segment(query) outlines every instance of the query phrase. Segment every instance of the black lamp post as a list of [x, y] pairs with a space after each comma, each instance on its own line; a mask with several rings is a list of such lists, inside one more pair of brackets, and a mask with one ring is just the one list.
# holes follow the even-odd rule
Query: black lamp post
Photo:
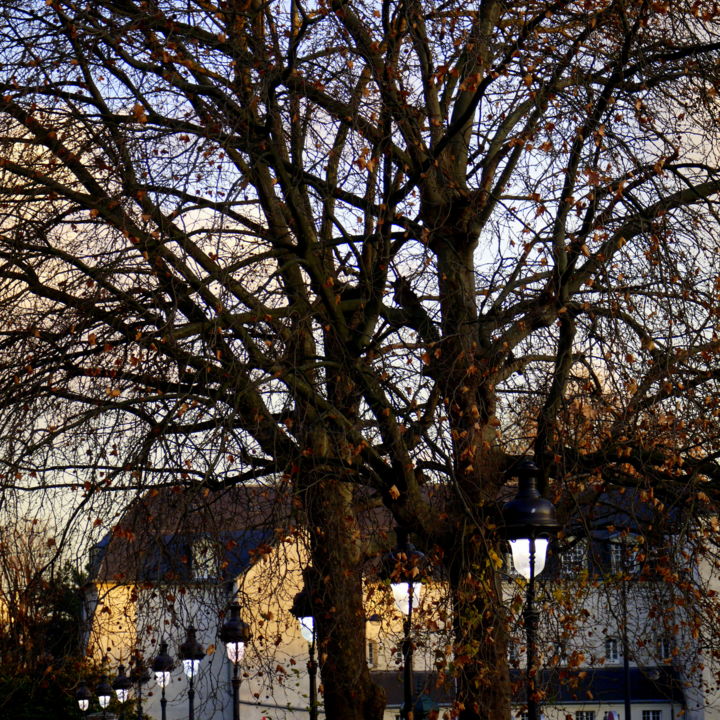
[[233, 720], [240, 720], [240, 685], [239, 666], [243, 658], [246, 644], [250, 641], [251, 637], [249, 626], [240, 617], [240, 605], [235, 601], [230, 607], [230, 616], [222, 626], [219, 633], [221, 641], [225, 643], [227, 656], [233, 667], [232, 685], [233, 697]]
[[155, 675], [156, 682], [161, 688], [161, 716], [162, 720], [166, 720], [166, 710], [167, 702], [165, 693], [165, 689], [171, 678], [171, 672], [174, 667], [174, 663], [171, 657], [168, 653], [168, 647], [167, 642], [163, 641], [160, 644], [160, 650], [153, 662], [152, 669]]
[[92, 694], [87, 686], [83, 681], [77, 689], [75, 693], [75, 698], [78, 703], [79, 707], [82, 712], [86, 712], [89, 708], [91, 697], [92, 699]]
[[413, 608], [420, 602], [421, 584], [426, 564], [426, 556], [409, 542], [407, 529], [396, 528], [397, 545], [382, 558], [382, 572], [385, 579], [389, 579], [396, 605], [404, 616], [402, 653], [403, 657], [403, 703], [400, 714], [401, 718], [408, 718], [413, 710], [413, 645], [411, 636]]
[[182, 660], [185, 673], [189, 681], [188, 697], [189, 703], [189, 720], [194, 720], [194, 678], [199, 670], [200, 662], [205, 656], [204, 650], [197, 640], [196, 635], [196, 630], [192, 625], [188, 627], [186, 639], [180, 646], [179, 651], [179, 656]]
[[132, 681], [127, 677], [124, 664], [120, 664], [118, 668], [118, 674], [112, 684], [112, 687], [116, 695], [118, 700], [123, 706], [122, 716], [124, 717], [124, 704], [127, 700], [129, 695], [129, 691], [132, 686]]
[[541, 573], [545, 566], [549, 538], [557, 532], [558, 525], [553, 504], [541, 496], [536, 487], [536, 482], [539, 470], [536, 464], [528, 459], [518, 462], [507, 474], [518, 479], [518, 492], [514, 499], [505, 504], [502, 511], [504, 526], [504, 536], [510, 543], [514, 567], [528, 582], [524, 615], [527, 639], [527, 667], [526, 671], [528, 720], [539, 720], [539, 711], [536, 696], [536, 682], [535, 651], [538, 614], [534, 606], [535, 577]]
[[307, 664], [309, 683], [309, 720], [317, 720], [318, 716], [317, 687], [317, 663], [315, 659], [315, 651], [316, 641], [314, 604], [309, 581], [309, 573], [305, 573], [305, 584], [303, 589], [295, 595], [290, 612], [299, 622], [301, 634], [308, 644], [309, 650], [309, 658]]
[[100, 681], [95, 690], [98, 700], [103, 712], [103, 718], [106, 718], [106, 710], [110, 702], [113, 693], [113, 689], [109, 683], [108, 684], [107, 676], [103, 674]]
[[135, 659], [129, 680], [136, 686], [136, 696], [137, 720], [143, 720], [142, 703], [142, 685], [146, 683], [150, 680], [150, 675], [147, 669], [143, 663], [141, 658], [138, 654]]

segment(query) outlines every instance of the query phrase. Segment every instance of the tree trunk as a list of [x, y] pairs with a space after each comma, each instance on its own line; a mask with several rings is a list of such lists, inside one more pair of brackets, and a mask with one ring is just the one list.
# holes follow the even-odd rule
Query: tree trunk
[[331, 471], [311, 467], [303, 476], [306, 483], [305, 504], [310, 534], [312, 562], [318, 576], [319, 587], [314, 591], [321, 606], [316, 612], [316, 624], [318, 636], [318, 656], [323, 684], [324, 707], [327, 720], [382, 720], [385, 703], [384, 692], [372, 682], [366, 660], [365, 615], [363, 600], [361, 538], [352, 506], [352, 484], [337, 479]]
[[467, 561], [454, 563], [450, 568], [449, 579], [454, 606], [456, 610], [454, 617], [455, 663], [457, 698], [460, 720], [479, 720], [483, 718], [510, 718], [510, 683], [507, 656], [507, 628], [500, 584], [492, 559], [488, 557], [486, 539], [477, 534], [469, 538], [464, 549]]
[[[449, 560], [450, 589], [454, 606], [454, 662], [457, 679], [457, 700], [461, 720], [477, 720], [481, 717], [507, 718], [510, 713], [510, 684], [507, 657], [507, 634], [505, 612], [496, 564], [499, 557], [496, 531], [491, 527], [497, 524], [497, 498], [503, 483], [503, 453], [498, 447], [495, 385], [494, 376], [505, 360], [502, 352], [489, 352], [478, 312], [474, 268], [475, 236], [468, 226], [465, 205], [460, 201], [446, 204], [439, 216], [448, 220], [432, 234], [431, 244], [437, 255], [444, 341], [437, 362], [438, 375], [444, 385], [453, 446], [453, 473], [460, 501], [455, 512], [458, 525], [447, 540], [446, 555]], [[472, 520], [468, 524], [467, 507], [473, 507]], [[462, 538], [462, 547], [458, 548], [457, 537]], [[493, 520], [486, 528], [486, 519]]]

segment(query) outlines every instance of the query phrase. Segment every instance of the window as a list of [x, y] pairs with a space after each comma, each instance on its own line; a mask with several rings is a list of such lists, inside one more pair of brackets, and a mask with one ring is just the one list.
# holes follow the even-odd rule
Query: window
[[642, 720], [662, 720], [662, 710], [642, 710]]
[[667, 636], [661, 636], [657, 641], [657, 652], [659, 660], [667, 660], [671, 658], [673, 654], [673, 643], [671, 638]]
[[566, 550], [562, 557], [562, 574], [567, 577], [571, 577], [586, 569], [587, 565], [586, 558], [587, 558], [586, 543], [581, 540]]
[[613, 573], [638, 573], [640, 569], [639, 554], [639, 547], [641, 539], [637, 536], [633, 535], [614, 536], [609, 541], [609, 549], [610, 571]]
[[620, 657], [619, 643], [617, 638], [609, 637], [605, 639], [605, 658], [608, 663], [615, 663], [619, 661]]
[[208, 538], [204, 538], [194, 541], [191, 548], [192, 575], [194, 580], [198, 580], [217, 579], [219, 572], [219, 553], [217, 544]]
[[584, 710], [586, 711], [576, 711], [575, 716], [575, 720], [595, 720], [595, 711], [590, 711]]
[[514, 640], [510, 639], [508, 643], [508, 659], [512, 665], [516, 666], [519, 661], [519, 657], [518, 646]]
[[528, 712], [524, 710], [524, 712], [517, 713], [516, 720], [528, 720], [529, 716]]
[[378, 663], [378, 648], [377, 641], [373, 640], [368, 640], [367, 645], [367, 662], [369, 667], [375, 667]]
[[603, 716], [603, 720], [621, 720], [621, 716], [619, 712], [617, 711], [605, 711]]

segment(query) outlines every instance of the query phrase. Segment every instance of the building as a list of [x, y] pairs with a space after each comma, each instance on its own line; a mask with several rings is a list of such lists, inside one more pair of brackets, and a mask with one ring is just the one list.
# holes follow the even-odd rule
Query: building
[[[710, 670], [703, 667], [701, 647], [693, 632], [695, 619], [687, 598], [698, 586], [690, 581], [704, 562], [690, 550], [691, 545], [684, 535], [681, 509], [661, 507], [645, 490], [629, 489], [623, 493], [599, 494], [587, 513], [569, 522], [561, 539], [554, 547], [538, 583], [541, 626], [538, 646], [542, 711], [549, 720], [625, 720], [630, 708], [631, 720], [673, 720], [680, 716], [696, 720], [717, 716], [714, 696], [702, 679]], [[510, 660], [517, 689], [517, 715], [521, 718], [525, 691], [525, 638], [519, 614], [510, 649]], [[523, 589], [508, 559], [508, 597]], [[687, 573], [688, 582], [682, 582], [683, 572]]]
[[[138, 498], [118, 526], [94, 549], [93, 582], [88, 586], [89, 652], [98, 662], [106, 657], [111, 668], [129, 661], [137, 650], [150, 661], [164, 640], [175, 657], [189, 624], [195, 626], [206, 655], [196, 682], [196, 708], [204, 720], [222, 720], [233, 717], [229, 690], [232, 669], [216, 636], [227, 606], [236, 595], [254, 636], [242, 664], [241, 702], [243, 720], [306, 718], [308, 698], [308, 647], [290, 610], [308, 563], [292, 500], [276, 488], [244, 486], [217, 493], [166, 488]], [[686, 550], [659, 520], [677, 521], [677, 516], [657, 513], [639, 491], [597, 499], [592, 512], [573, 525], [555, 548], [539, 581], [539, 600], [542, 609], [539, 686], [543, 692], [542, 707], [546, 720], [626, 720], [625, 697], [631, 701], [631, 720], [707, 720], [716, 716], [713, 692], [709, 691], [710, 668], [701, 665], [701, 650], [693, 634], [681, 583], [673, 582], [679, 561], [700, 578], [702, 565], [696, 557], [678, 558]], [[402, 622], [387, 592], [368, 591], [367, 660], [376, 681], [386, 689], [388, 699], [387, 720], [396, 719], [402, 700], [401, 656]], [[422, 606], [416, 632], [419, 648], [414, 657], [415, 698], [426, 694], [447, 707], [452, 702], [452, 688], [435, 688], [433, 647], [448, 641], [441, 628], [423, 629]], [[516, 695], [515, 714], [522, 718], [525, 643], [522, 622], [523, 584], [509, 567], [506, 582], [507, 603], [516, 612], [509, 657]], [[178, 665], [166, 690], [168, 720], [187, 717], [187, 681]], [[151, 681], [145, 689], [147, 714], [160, 718], [159, 689]], [[430, 584], [424, 594], [427, 609], [442, 592], [442, 586]]]
[[[188, 626], [193, 624], [206, 655], [194, 685], [196, 714], [204, 720], [224, 720], [233, 716], [229, 689], [232, 669], [217, 635], [228, 605], [236, 596], [241, 604], [243, 620], [250, 624], [253, 637], [243, 660], [240, 696], [243, 720], [307, 718], [309, 680], [306, 668], [309, 649], [290, 610], [294, 597], [302, 587], [303, 570], [308, 564], [300, 531], [295, 529], [293, 501], [276, 488], [243, 486], [216, 493], [165, 488], [137, 499], [117, 526], [94, 548], [91, 569], [92, 581], [87, 587], [88, 651], [97, 664], [105, 661], [111, 676], [121, 662], [128, 666], [138, 652], [148, 664], [157, 655], [160, 642], [166, 641], [175, 659]], [[388, 704], [386, 718], [394, 720], [402, 702], [401, 641], [403, 620], [394, 608], [390, 591], [368, 591], [367, 661], [378, 682], [386, 689]], [[166, 690], [168, 720], [187, 718], [188, 683], [178, 662]], [[431, 672], [433, 657], [431, 650], [415, 652], [416, 695], [427, 694], [449, 703], [447, 694], [436, 688]], [[151, 681], [144, 687], [146, 713], [160, 719], [160, 689]]]

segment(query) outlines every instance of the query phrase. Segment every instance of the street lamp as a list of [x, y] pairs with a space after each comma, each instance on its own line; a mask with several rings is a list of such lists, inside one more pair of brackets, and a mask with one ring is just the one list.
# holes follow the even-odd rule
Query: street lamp
[[538, 706], [536, 696], [535, 650], [538, 613], [534, 606], [535, 578], [544, 570], [549, 540], [558, 530], [558, 525], [553, 504], [541, 496], [536, 487], [536, 480], [540, 470], [535, 463], [528, 459], [524, 459], [511, 468], [507, 475], [518, 479], [518, 491], [514, 499], [506, 503], [502, 509], [504, 536], [510, 543], [514, 567], [528, 582], [524, 616], [527, 639], [527, 667], [526, 671], [528, 720], [539, 720]]
[[76, 689], [75, 697], [81, 711], [85, 712], [89, 709], [90, 701], [92, 697], [92, 693], [84, 682]]
[[240, 685], [239, 666], [243, 658], [246, 644], [250, 641], [251, 637], [249, 626], [240, 617], [240, 605], [234, 601], [230, 607], [230, 616], [222, 626], [219, 633], [221, 641], [225, 643], [227, 656], [233, 667], [232, 687], [233, 693], [233, 720], [240, 720]]
[[108, 684], [107, 676], [103, 674], [99, 683], [95, 689], [95, 692], [98, 698], [98, 701], [103, 712], [103, 718], [106, 718], [106, 710], [110, 702], [113, 693], [113, 689], [109, 683]]
[[136, 694], [137, 720], [143, 720], [142, 703], [142, 685], [146, 683], [150, 680], [150, 675], [142, 661], [140, 656], [136, 654], [134, 665], [130, 677], [131, 682], [136, 685]]
[[194, 720], [194, 679], [199, 669], [201, 660], [206, 656], [203, 648], [196, 639], [196, 630], [192, 625], [187, 628], [187, 634], [185, 642], [180, 645], [179, 650], [179, 657], [182, 658], [184, 671], [189, 681], [188, 697], [189, 703], [189, 720]]
[[315, 616], [311, 585], [308, 581], [310, 573], [305, 573], [305, 584], [302, 590], [295, 595], [290, 613], [298, 620], [301, 634], [308, 644], [309, 648], [309, 659], [307, 663], [309, 682], [309, 720], [317, 720], [318, 716], [317, 689], [317, 663], [315, 659], [315, 653], [316, 637], [314, 616]]
[[[127, 677], [124, 664], [120, 664], [118, 668], [118, 674], [112, 684], [112, 687], [116, 694], [118, 701], [123, 704], [127, 701], [129, 695], [129, 691], [132, 686], [132, 681]], [[122, 714], [124, 717], [124, 708]]]
[[161, 716], [162, 720], [166, 720], [166, 710], [167, 702], [165, 693], [165, 689], [171, 678], [171, 672], [174, 666], [174, 662], [168, 652], [168, 647], [167, 642], [163, 641], [160, 644], [160, 651], [153, 662], [152, 669], [155, 675], [156, 682], [161, 688]]
[[409, 542], [407, 529], [396, 528], [397, 545], [382, 558], [383, 567], [381, 572], [385, 579], [389, 579], [396, 606], [404, 616], [402, 653], [403, 657], [403, 703], [400, 714], [402, 719], [410, 717], [413, 709], [412, 699], [413, 691], [413, 647], [411, 636], [413, 608], [419, 604], [422, 586], [421, 582], [426, 564], [426, 556]]

